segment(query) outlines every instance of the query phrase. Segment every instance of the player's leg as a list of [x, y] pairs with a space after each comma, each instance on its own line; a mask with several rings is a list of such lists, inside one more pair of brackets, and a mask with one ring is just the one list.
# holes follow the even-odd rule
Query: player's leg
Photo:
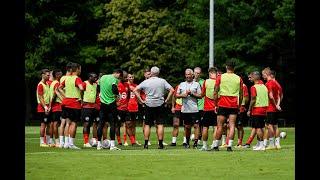
[[219, 107], [221, 108], [218, 109], [217, 118], [217, 130], [214, 142], [212, 148], [213, 146], [213, 150], [218, 151], [219, 149], [219, 144], [221, 140], [223, 128], [223, 125], [226, 119], [226, 110], [227, 109]]
[[97, 141], [98, 139], [97, 146], [97, 150], [101, 150], [102, 148], [102, 142], [103, 130], [105, 126], [106, 122], [107, 105], [103, 103], [101, 103], [99, 115], [99, 118], [97, 130]]
[[152, 117], [153, 119], [152, 113], [153, 115], [153, 108], [146, 107], [145, 115], [144, 128], [143, 126], [144, 138], [145, 142], [144, 145], [144, 149], [148, 149], [150, 133], [150, 125], [154, 124], [153, 123], [153, 121]]
[[40, 120], [40, 147], [49, 147], [45, 141], [45, 134], [46, 124], [47, 118], [46, 120], [45, 114], [44, 112], [40, 112], [39, 111], [38, 116]]
[[219, 141], [219, 146], [224, 147], [228, 146], [227, 145], [226, 143], [227, 135], [227, 123], [225, 123], [227, 122], [223, 123], [222, 130], [222, 137], [220, 143]]
[[258, 140], [258, 146], [252, 150], [265, 150], [265, 147], [263, 143], [263, 139], [264, 131], [263, 133], [264, 125], [264, 117], [262, 116], [258, 116], [254, 117], [254, 118], [256, 122], [255, 126], [257, 134]]
[[175, 111], [173, 119], [173, 124], [172, 139], [171, 146], [176, 146], [176, 143], [179, 131], [180, 117], [180, 115], [181, 111]]
[[200, 150], [203, 151], [207, 151], [208, 149], [207, 143], [208, 137], [209, 123], [211, 117], [210, 114], [212, 112], [208, 111], [205, 111], [204, 114], [203, 118], [201, 123], [203, 127], [202, 128], [202, 140], [203, 144]]
[[237, 116], [236, 129], [237, 127], [237, 132], [238, 140], [237, 147], [242, 147], [242, 142], [244, 134], [243, 123], [243, 121], [245, 114], [246, 113], [242, 112]]
[[232, 151], [232, 147], [235, 133], [235, 127], [237, 116], [237, 109], [232, 109], [232, 112], [230, 112], [229, 119], [229, 130], [228, 137], [229, 139], [228, 144], [227, 151]]
[[84, 143], [83, 147], [92, 147], [89, 142], [90, 129], [91, 123], [93, 120], [94, 115], [93, 117], [94, 110], [93, 112], [94, 109], [84, 108], [83, 108], [81, 112], [82, 114], [81, 113], [81, 117], [83, 124], [83, 137]]
[[60, 121], [61, 117], [61, 111], [55, 111], [57, 112], [53, 112], [53, 132], [55, 140], [55, 147], [60, 147], [59, 140], [59, 133], [58, 131], [61, 120]]
[[200, 116], [199, 112], [197, 113], [192, 113], [192, 120], [194, 124], [194, 141], [193, 148], [197, 148], [199, 135], [200, 133]]
[[108, 119], [110, 120], [110, 133], [109, 131], [110, 137], [110, 150], [122, 150], [115, 146], [115, 137], [116, 133], [115, 131], [117, 127], [117, 124], [120, 124], [118, 119], [117, 116], [117, 107], [115, 102], [114, 102], [110, 104], [109, 103], [107, 110]]
[[184, 127], [186, 139], [186, 144], [183, 146], [186, 148], [190, 148], [189, 142], [190, 142], [191, 129], [192, 119], [189, 113], [182, 113], [182, 118], [184, 122]]
[[70, 112], [72, 112], [72, 115], [70, 116], [71, 122], [69, 129], [70, 138], [69, 139], [69, 148], [74, 149], [81, 149], [77, 147], [74, 143], [76, 135], [77, 126], [77, 122], [80, 121], [81, 115], [81, 109], [70, 109]]

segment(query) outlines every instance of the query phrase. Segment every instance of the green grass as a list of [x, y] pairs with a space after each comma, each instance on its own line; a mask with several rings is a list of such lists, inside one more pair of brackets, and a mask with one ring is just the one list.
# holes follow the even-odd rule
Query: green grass
[[[221, 148], [219, 152], [215, 152], [211, 151], [205, 152], [193, 149], [185, 149], [181, 146], [173, 147], [167, 146], [166, 150], [157, 150], [156, 141], [155, 127], [152, 128], [151, 139], [152, 146], [146, 151], [142, 148], [122, 147], [122, 151], [97, 150], [92, 148], [77, 150], [53, 148], [43, 148], [39, 147], [39, 127], [25, 127], [25, 158], [26, 162], [25, 167], [25, 175], [26, 179], [34, 180], [39, 179], [106, 179], [204, 179], [282, 179], [294, 179], [295, 128], [282, 128], [281, 130], [287, 132], [287, 138], [281, 141], [282, 150], [271, 150], [263, 152], [255, 152], [250, 149], [234, 149], [233, 153]], [[81, 148], [83, 144], [82, 135], [82, 127], [77, 128], [76, 145]], [[169, 144], [171, 141], [171, 127], [165, 127], [165, 142]], [[143, 139], [141, 128], [137, 128], [137, 140], [142, 143]], [[181, 127], [178, 139], [178, 144], [182, 144], [182, 134], [183, 130]], [[250, 128], [245, 128], [245, 137], [243, 141], [245, 142], [250, 132]], [[210, 128], [209, 145], [212, 143], [212, 128]], [[256, 143], [255, 139], [252, 145]]]

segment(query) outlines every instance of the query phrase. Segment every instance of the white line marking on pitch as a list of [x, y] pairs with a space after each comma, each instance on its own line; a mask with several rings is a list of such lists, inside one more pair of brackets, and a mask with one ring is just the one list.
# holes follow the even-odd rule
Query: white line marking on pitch
[[29, 153], [24, 153], [27, 154], [47, 154], [58, 153], [56, 152], [33, 152]]

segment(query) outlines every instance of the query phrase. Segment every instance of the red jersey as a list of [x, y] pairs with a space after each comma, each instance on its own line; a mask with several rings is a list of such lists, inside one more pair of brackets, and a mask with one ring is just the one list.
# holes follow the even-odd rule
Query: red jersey
[[[39, 84], [37, 87], [37, 91], [38, 95], [44, 95], [44, 88], [42, 84]], [[41, 104], [40, 102], [37, 107], [37, 112], [45, 112], [45, 111], [42, 105]], [[45, 104], [48, 106], [49, 106], [49, 104]]]
[[[69, 108], [76, 109], [81, 109], [81, 104], [79, 100], [80, 99], [74, 98], [66, 98], [68, 97], [64, 98], [62, 102], [62, 106]], [[75, 80], [75, 86], [78, 87], [78, 85], [82, 84], [83, 86], [83, 80], [82, 82], [81, 78], [77, 77]], [[60, 86], [65, 87], [65, 79], [60, 85]]]
[[118, 85], [118, 90], [120, 97], [120, 98], [117, 102], [118, 106], [117, 107], [118, 110], [127, 111], [128, 109], [128, 103], [129, 101], [128, 96], [129, 90], [129, 86], [127, 82], [119, 82]]
[[128, 104], [128, 111], [131, 112], [138, 112], [138, 100], [136, 96], [133, 92], [132, 90], [135, 89], [135, 86], [136, 88], [137, 84], [132, 83], [134, 84], [129, 84], [130, 94], [130, 98]]
[[[244, 98], [244, 97], [248, 97], [249, 96], [248, 91], [248, 89], [246, 85], [244, 83], [243, 85], [243, 100]], [[245, 112], [246, 109], [244, 105], [241, 105], [240, 110], [240, 112]]]
[[[251, 115], [266, 116], [267, 108], [268, 107], [252, 107], [251, 114]], [[250, 93], [251, 93], [251, 97], [253, 97], [257, 96], [257, 92], [255, 87], [253, 86], [251, 86]], [[263, 84], [262, 80], [260, 83], [259, 81], [259, 84]]]
[[144, 91], [142, 89], [140, 92], [140, 96], [142, 100], [146, 100], [146, 95]]
[[[175, 103], [175, 105], [174, 109], [177, 111], [181, 111], [182, 105], [182, 104]], [[178, 84], [175, 88], [173, 95], [174, 94], [175, 95], [176, 94], [179, 87], [179, 86]]]
[[[210, 97], [204, 96], [204, 109], [202, 110], [207, 111], [214, 111], [215, 109], [215, 107], [214, 100], [209, 98]], [[206, 79], [203, 84], [202, 91], [205, 95], [206, 93], [206, 88], [205, 83], [206, 85]], [[215, 80], [217, 79], [212, 79]]]
[[[58, 112], [62, 111], [61, 104], [61, 103], [53, 101], [51, 106], [52, 112]], [[59, 86], [59, 82], [57, 82], [54, 87], [54, 89], [55, 91]], [[54, 90], [54, 94], [56, 94], [56, 93]], [[56, 98], [58, 98], [57, 96]]]
[[[269, 93], [272, 92], [273, 94], [273, 96], [276, 102], [278, 101], [278, 97], [281, 90], [282, 92], [282, 88], [280, 91], [280, 85], [277, 85], [280, 83], [278, 83], [274, 80], [268, 80], [265, 85], [266, 85], [266, 86], [268, 90], [268, 96], [269, 98]], [[277, 112], [276, 106], [272, 103], [270, 97], [269, 99], [269, 105], [267, 109], [267, 112]]]
[[[222, 94], [219, 98], [218, 105], [218, 107], [233, 108], [238, 108], [238, 96], [222, 96]], [[221, 82], [221, 76], [217, 76], [216, 82], [215, 86], [219, 86]], [[243, 82], [241, 78], [240, 79], [240, 91], [242, 91], [243, 87]]]

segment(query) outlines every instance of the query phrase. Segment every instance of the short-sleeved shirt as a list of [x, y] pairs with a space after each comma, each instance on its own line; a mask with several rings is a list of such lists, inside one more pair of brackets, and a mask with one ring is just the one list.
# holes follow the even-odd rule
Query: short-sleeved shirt
[[[81, 109], [81, 103], [78, 98], [67, 98], [67, 97], [63, 99], [62, 104], [65, 107], [75, 109]], [[83, 85], [83, 82], [80, 77], [77, 77], [75, 80], [75, 85], [77, 88], [79, 84]], [[65, 80], [59, 85], [65, 87]]]
[[[266, 86], [268, 90], [268, 97], [270, 92], [274, 93], [273, 94], [273, 96], [276, 102], [278, 101], [279, 92], [282, 90], [280, 89], [278, 83], [274, 80], [268, 80], [265, 85], [266, 85]], [[279, 110], [277, 110], [275, 105], [272, 102], [270, 98], [269, 96], [269, 104], [269, 105], [267, 109], [267, 112], [276, 112]]]
[[[182, 103], [181, 112], [184, 113], [194, 113], [199, 112], [198, 105], [198, 99], [190, 95], [189, 94], [186, 98], [182, 98]], [[182, 94], [186, 93], [187, 90], [189, 90], [194, 94], [201, 94], [201, 88], [199, 83], [197, 82], [193, 81], [191, 82], [184, 82], [180, 83], [179, 87], [177, 91], [177, 94]]]
[[129, 90], [129, 86], [127, 82], [119, 82], [118, 84], [118, 88], [120, 99], [118, 100], [118, 104], [117, 109], [123, 111], [127, 111], [128, 109], [128, 104], [129, 98], [128, 100], [128, 95], [130, 91]]
[[[44, 95], [44, 88], [42, 84], [39, 84], [37, 88], [37, 91], [38, 95]], [[43, 107], [40, 102], [37, 107], [37, 112], [45, 112]], [[47, 106], [50, 104], [46, 104]]]
[[[251, 115], [266, 116], [267, 108], [268, 107], [252, 107], [251, 114]], [[253, 86], [251, 86], [250, 93], [251, 93], [251, 97], [255, 97], [257, 96], [257, 92], [255, 87]], [[259, 84], [263, 84], [263, 82], [259, 82]]]
[[130, 98], [128, 104], [128, 111], [131, 112], [137, 112], [138, 110], [138, 100], [136, 96], [132, 91], [137, 85], [133, 83], [134, 84], [129, 84], [129, 88], [131, 89], [130, 92]]
[[146, 96], [146, 102], [145, 104], [149, 107], [157, 107], [161, 106], [164, 102], [164, 94], [165, 90], [170, 90], [172, 87], [166, 80], [158, 77], [150, 77], [150, 78], [145, 80], [138, 85], [137, 88], [145, 92]]
[[[218, 107], [233, 108], [238, 108], [238, 96], [226, 96], [220, 95], [218, 103]], [[220, 85], [221, 81], [221, 76], [217, 76], [216, 83], [215, 85], [217, 86]], [[242, 91], [243, 87], [243, 82], [241, 78], [240, 79], [240, 91]]]
[[114, 83], [117, 87], [118, 85], [119, 80], [116, 78], [111, 74], [109, 75], [103, 75], [100, 79], [98, 85], [99, 83], [100, 89], [100, 98], [101, 102], [105, 104], [109, 104], [115, 101], [116, 100], [116, 96], [113, 92], [112, 90], [112, 86]]

